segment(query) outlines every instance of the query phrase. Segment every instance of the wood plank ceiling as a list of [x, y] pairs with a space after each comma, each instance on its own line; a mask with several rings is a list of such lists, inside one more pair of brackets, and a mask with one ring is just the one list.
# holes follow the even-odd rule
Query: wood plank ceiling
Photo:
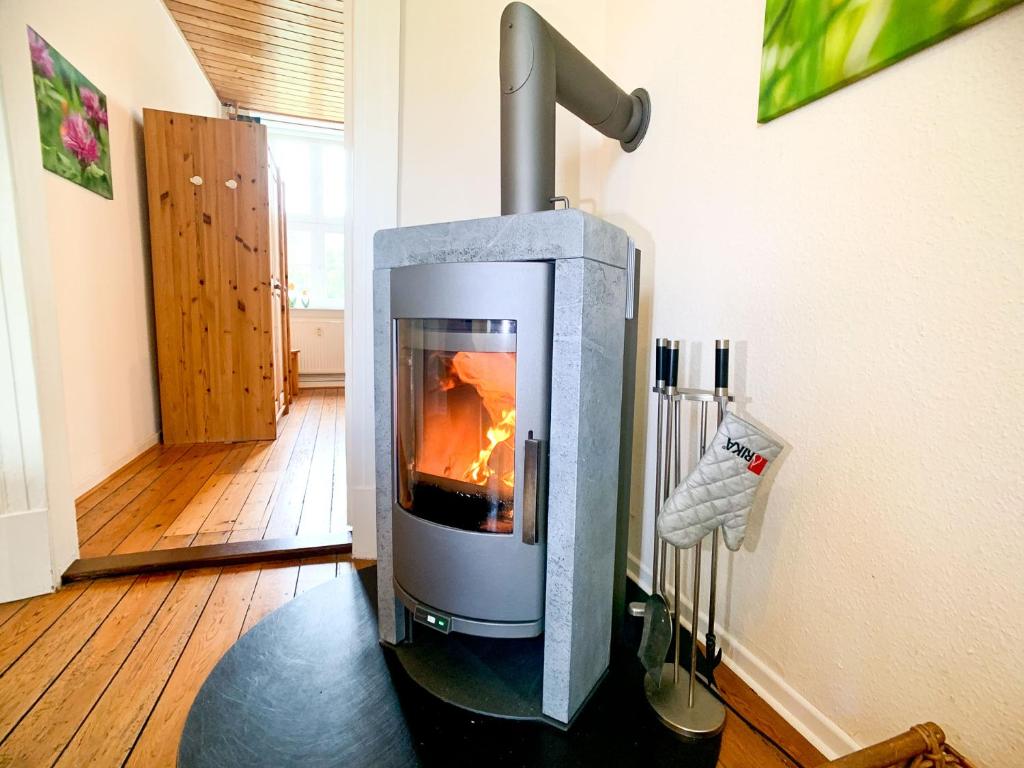
[[344, 63], [345, 41], [344, 0], [165, 0], [166, 5], [189, 43], [221, 100], [240, 108], [342, 123], [344, 112]]

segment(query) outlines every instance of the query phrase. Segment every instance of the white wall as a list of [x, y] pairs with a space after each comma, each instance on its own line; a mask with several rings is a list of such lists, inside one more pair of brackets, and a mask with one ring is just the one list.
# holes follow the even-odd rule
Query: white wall
[[[724, 558], [720, 621], [730, 663], [830, 755], [887, 737], [930, 718], [983, 767], [1023, 763], [1024, 607], [1017, 528], [1024, 508], [1024, 483], [1014, 464], [1024, 390], [1024, 216], [1024, 8], [1016, 8], [868, 79], [763, 127], [755, 124], [764, 5], [664, 2], [534, 3], [535, 7], [628, 91], [642, 85], [651, 92], [654, 116], [646, 143], [632, 156], [584, 131], [560, 138], [559, 192], [629, 230], [644, 252], [644, 344], [656, 334], [684, 338], [687, 383], [709, 386], [714, 337], [733, 339], [733, 381], [747, 414], [769, 426], [790, 445], [742, 552]], [[497, 22], [503, 2], [446, 2], [444, 14], [428, 3], [404, 3], [400, 194], [402, 225], [498, 213]], [[630, 545], [634, 568], [650, 559], [649, 521], [635, 514]], [[634, 513], [652, 514], [653, 477], [637, 476]], [[652, 425], [644, 395], [638, 409], [652, 447]]]
[[[447, 0], [441, 5], [413, 0], [403, 1], [400, 166], [400, 221], [403, 226], [450, 220], [491, 216], [500, 214], [499, 151], [500, 127], [498, 65], [500, 16], [508, 0]], [[531, 4], [557, 28], [573, 29], [570, 41], [603, 66], [605, 0], [536, 0]], [[556, 195], [568, 195], [576, 205], [580, 198], [580, 148], [594, 144], [596, 134], [559, 106], [557, 110], [557, 140]]]
[[1024, 675], [1018, 653], [1024, 645], [1024, 603], [1016, 528], [1024, 506], [1024, 483], [1005, 453], [1022, 429], [1024, 308], [1024, 7], [1013, 10], [765, 127], [755, 123], [763, 8], [650, 3], [642, 14], [613, 3], [608, 48], [616, 77], [651, 89], [655, 112], [647, 145], [632, 158], [607, 150], [607, 176], [594, 189], [603, 215], [628, 227], [653, 261], [653, 330], [703, 344], [701, 384], [710, 383], [710, 339], [728, 335], [736, 346], [736, 389], [750, 400], [746, 411], [772, 428], [792, 447], [776, 477], [769, 503], [744, 550], [724, 562], [730, 580], [723, 624], [736, 642], [735, 655], [764, 665], [859, 744], [876, 741], [922, 719], [933, 719], [983, 765], [1024, 764]]
[[345, 133], [350, 215], [346, 216], [345, 279], [345, 329], [347, 497], [348, 520], [353, 527], [353, 557], [376, 558], [374, 450], [372, 287], [373, 235], [377, 230], [397, 226], [398, 189], [399, 71], [401, 16], [400, 0], [350, 0], [350, 53], [347, 57]]
[[[37, 258], [48, 249], [53, 281], [52, 301], [57, 310], [73, 493], [80, 494], [159, 439], [159, 403], [156, 376], [141, 110], [146, 107], [209, 115], [219, 115], [219, 102], [178, 29], [160, 0], [124, 0], [85, 4], [71, 0], [3, 0], [2, 65], [14, 154], [21, 157], [20, 173], [41, 189], [41, 198], [25, 202], [23, 215], [30, 228], [46, 227], [47, 247], [40, 242], [30, 258]], [[108, 96], [114, 200], [109, 201], [42, 169], [25, 25], [30, 25]]]

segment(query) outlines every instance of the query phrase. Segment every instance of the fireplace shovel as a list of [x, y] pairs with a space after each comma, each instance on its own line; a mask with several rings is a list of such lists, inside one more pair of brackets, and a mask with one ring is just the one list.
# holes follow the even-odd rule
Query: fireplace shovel
[[[656, 344], [656, 384], [654, 388], [657, 400], [656, 480], [655, 495], [656, 503], [653, 548], [652, 593], [645, 606], [643, 631], [638, 656], [643, 666], [659, 687], [663, 666], [673, 635], [672, 623], [667, 603], [664, 597], [664, 580], [660, 576], [665, 564], [659, 562], [659, 551], [663, 548], [657, 533], [656, 517], [670, 490], [671, 447], [673, 422], [668, 397], [676, 389], [678, 370], [678, 341], [671, 342], [658, 338]], [[664, 484], [661, 478], [664, 471]]]

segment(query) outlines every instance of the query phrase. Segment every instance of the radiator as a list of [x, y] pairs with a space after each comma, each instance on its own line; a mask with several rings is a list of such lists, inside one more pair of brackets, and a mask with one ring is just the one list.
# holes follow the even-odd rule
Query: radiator
[[305, 316], [293, 311], [290, 316], [291, 348], [299, 351], [299, 374], [344, 374], [344, 324], [343, 317]]

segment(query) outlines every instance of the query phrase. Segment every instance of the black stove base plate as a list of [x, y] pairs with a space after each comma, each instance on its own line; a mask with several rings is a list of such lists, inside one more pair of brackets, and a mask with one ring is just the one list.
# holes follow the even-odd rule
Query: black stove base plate
[[589, 766], [674, 765], [712, 768], [717, 762], [720, 739], [696, 743], [680, 742], [657, 722], [644, 697], [641, 667], [628, 647], [616, 652], [609, 674], [567, 733], [541, 723], [484, 717], [443, 702], [412, 681], [394, 654], [377, 643], [375, 571], [349, 572], [298, 597], [264, 619], [237, 642], [219, 662], [199, 692], [188, 717], [179, 747], [179, 768], [250, 766], [341, 766], [387, 768], [394, 766]]
[[421, 686], [444, 701], [478, 714], [521, 720], [542, 720], [543, 637], [524, 639], [493, 639], [453, 633], [445, 635], [428, 627], [412, 623], [412, 642], [405, 642], [391, 649], [405, 673]]

